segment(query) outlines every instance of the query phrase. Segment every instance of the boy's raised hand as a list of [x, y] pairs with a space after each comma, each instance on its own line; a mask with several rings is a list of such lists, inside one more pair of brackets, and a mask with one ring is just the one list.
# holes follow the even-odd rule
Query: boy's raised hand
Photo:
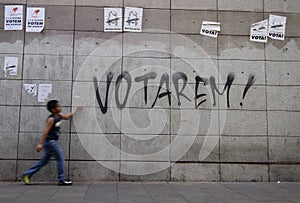
[[77, 107], [76, 108], [73, 112], [66, 114], [60, 114], [61, 118], [66, 120], [71, 118], [74, 114], [82, 110], [84, 108], [81, 106]]
[[77, 106], [75, 111], [78, 112], [82, 111], [83, 107], [81, 106], [78, 107]]

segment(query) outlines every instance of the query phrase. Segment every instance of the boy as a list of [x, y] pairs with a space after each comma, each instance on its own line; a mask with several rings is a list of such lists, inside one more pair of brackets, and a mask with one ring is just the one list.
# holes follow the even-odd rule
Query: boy
[[75, 113], [82, 110], [82, 107], [77, 107], [75, 111], [67, 114], [66, 115], [60, 114], [61, 110], [61, 106], [57, 100], [52, 100], [47, 103], [47, 107], [48, 111], [52, 114], [47, 118], [47, 123], [39, 143], [36, 147], [36, 151], [39, 152], [44, 148], [44, 155], [42, 159], [36, 163], [33, 167], [23, 173], [23, 179], [26, 185], [30, 185], [30, 177], [38, 171], [45, 165], [47, 164], [52, 156], [56, 157], [58, 176], [58, 185], [72, 185], [72, 182], [65, 180], [64, 169], [64, 157], [61, 149], [58, 143], [58, 141], [60, 134], [60, 127], [62, 123], [62, 119], [66, 120], [71, 118]]

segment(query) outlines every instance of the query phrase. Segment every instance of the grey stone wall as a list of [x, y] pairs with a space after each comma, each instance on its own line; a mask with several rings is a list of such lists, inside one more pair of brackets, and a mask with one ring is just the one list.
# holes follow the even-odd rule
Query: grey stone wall
[[[138, 131], [132, 128], [124, 111], [127, 110], [136, 126], [142, 129], [149, 125], [151, 106], [145, 104], [142, 82], [132, 82], [132, 87], [142, 88], [131, 96], [123, 110], [118, 109], [115, 102], [113, 88], [110, 95], [108, 112], [104, 115], [98, 106], [84, 105], [84, 111], [75, 118], [82, 123], [83, 127], [74, 125], [75, 120], [64, 122], [63, 131], [60, 141], [66, 160], [65, 166], [68, 177], [75, 181], [117, 180], [146, 181], [300, 181], [300, 25], [300, 1], [294, 0], [108, 0], [0, 0], [0, 66], [2, 70], [4, 56], [15, 56], [19, 58], [19, 66], [18, 75], [5, 77], [1, 71], [0, 78], [0, 180], [14, 180], [42, 156], [34, 151], [44, 128], [45, 120], [48, 114], [44, 103], [38, 103], [37, 98], [27, 94], [22, 84], [31, 83], [39, 84], [48, 83], [53, 84], [53, 92], [49, 97], [58, 99], [63, 104], [63, 112], [68, 112], [76, 103], [73, 90], [83, 64], [98, 47], [105, 46], [105, 42], [115, 38], [115, 44], [106, 47], [106, 51], [94, 56], [95, 61], [99, 60], [99, 64], [91, 63], [102, 72], [100, 65], [116, 61], [111, 68], [115, 75], [112, 82], [112, 89], [115, 85], [117, 75], [126, 70], [131, 73], [135, 68], [146, 67], [147, 72], [154, 66], [163, 66], [172, 70], [186, 72], [193, 89], [195, 75], [183, 61], [187, 59], [195, 65], [213, 63], [219, 72], [216, 86], [223, 89], [228, 73], [233, 73], [235, 77], [229, 96], [230, 108], [226, 104], [226, 94], [218, 96], [214, 107], [210, 98], [198, 108], [194, 108], [194, 91], [186, 92], [193, 102], [182, 99], [182, 105], [178, 107], [176, 97], [172, 95], [172, 105], [168, 105], [166, 97], [158, 99], [152, 115], [155, 120], [163, 118], [167, 121], [158, 134], [154, 131]], [[3, 31], [3, 11], [6, 4], [23, 4], [27, 6], [40, 6], [46, 8], [46, 25], [43, 33], [28, 33], [24, 31]], [[103, 17], [104, 7], [126, 7], [124, 6], [144, 7], [143, 33], [103, 33]], [[266, 19], [270, 13], [287, 16], [286, 40], [282, 41], [269, 40], [268, 44], [249, 42], [249, 32], [251, 24]], [[178, 136], [183, 145], [187, 139], [196, 139], [180, 159], [176, 159], [176, 151], [171, 148], [155, 159], [150, 158], [128, 157], [121, 152], [136, 155], [154, 153], [171, 144]], [[121, 154], [111, 154], [104, 148], [97, 148], [100, 158], [95, 158], [83, 144], [82, 135], [91, 136], [98, 135], [108, 140]], [[221, 21], [221, 30], [218, 40], [199, 35], [202, 20]], [[33, 180], [56, 180], [55, 160], [33, 176]], [[197, 115], [201, 114], [201, 121], [195, 134], [189, 128], [179, 131], [178, 126], [184, 125], [185, 121], [179, 118], [183, 114], [188, 115], [191, 120], [198, 119]], [[162, 72], [159, 72], [157, 78], [148, 89], [148, 98], [149, 104], [154, 101]], [[205, 142], [210, 139], [216, 143], [203, 160], [199, 159], [199, 154]], [[91, 79], [82, 84], [83, 92], [90, 90], [93, 94], [84, 96], [95, 97], [92, 77], [96, 70], [86, 77]], [[255, 82], [243, 101], [242, 94], [250, 74], [254, 74]], [[150, 174], [136, 175], [136, 168], [154, 169], [161, 167], [165, 169]], [[190, 40], [206, 52], [204, 56], [193, 55], [193, 46], [187, 47]], [[97, 130], [96, 126], [86, 112], [95, 110], [102, 133]], [[106, 76], [98, 79], [102, 98], [105, 94], [106, 84]], [[207, 136], [209, 122], [216, 124]], [[170, 90], [174, 93], [174, 83], [170, 80]], [[215, 120], [210, 121], [213, 113], [219, 115]], [[210, 88], [203, 88], [204, 93], [209, 94]], [[121, 93], [126, 92], [122, 82]], [[185, 124], [194, 127], [198, 124], [191, 123]], [[144, 140], [133, 138], [142, 136]], [[146, 51], [136, 53], [142, 49]], [[223, 126], [221, 120], [226, 121]]]

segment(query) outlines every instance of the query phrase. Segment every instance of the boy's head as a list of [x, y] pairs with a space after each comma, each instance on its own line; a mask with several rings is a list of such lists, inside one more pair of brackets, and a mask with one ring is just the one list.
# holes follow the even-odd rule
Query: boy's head
[[61, 106], [57, 100], [50, 100], [47, 104], [47, 108], [49, 112], [54, 113], [60, 113], [61, 111]]

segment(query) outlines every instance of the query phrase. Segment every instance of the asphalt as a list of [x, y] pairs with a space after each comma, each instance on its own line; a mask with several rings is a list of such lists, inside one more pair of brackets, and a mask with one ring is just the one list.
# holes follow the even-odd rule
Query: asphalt
[[84, 183], [75, 183], [71, 186], [58, 186], [54, 183], [35, 183], [29, 186], [24, 185], [19, 182], [0, 182], [0, 202], [6, 203], [11, 202], [15, 203], [22, 202], [68, 202], [72, 203], [81, 202], [118, 202], [127, 203], [134, 202], [143, 203], [154, 202], [169, 203], [202, 202], [206, 203], [211, 202], [215, 203], [222, 202], [228, 202], [232, 203], [237, 202], [241, 203], [266, 202], [300, 202], [300, 183], [210, 183], [191, 183], [185, 182], [181, 183], [175, 182], [110, 182]]

